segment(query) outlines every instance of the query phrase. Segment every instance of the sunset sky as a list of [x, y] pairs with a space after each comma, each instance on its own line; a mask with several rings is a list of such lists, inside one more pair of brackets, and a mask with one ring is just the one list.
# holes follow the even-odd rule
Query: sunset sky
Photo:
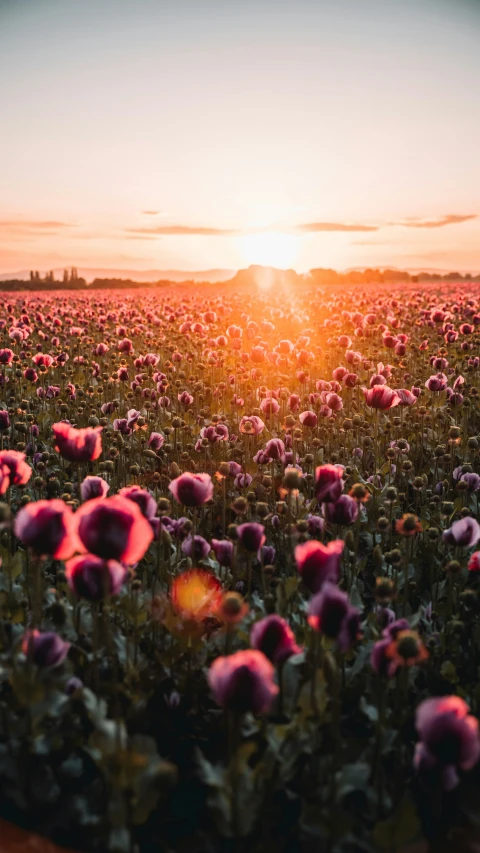
[[75, 264], [79, 267], [200, 270], [215, 267], [239, 268], [256, 262], [305, 270], [314, 267], [390, 266], [480, 272], [480, 0], [227, 0], [0, 0], [0, 272]]

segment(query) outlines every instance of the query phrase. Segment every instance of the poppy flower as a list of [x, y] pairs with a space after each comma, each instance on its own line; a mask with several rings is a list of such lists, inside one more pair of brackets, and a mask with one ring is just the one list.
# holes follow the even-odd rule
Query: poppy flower
[[111, 497], [94, 499], [83, 504], [75, 514], [78, 535], [86, 551], [107, 560], [116, 560], [129, 564], [137, 562], [143, 557], [153, 539], [153, 532], [148, 521], [142, 514], [140, 509], [133, 501], [119, 495]]
[[240, 421], [239, 425], [239, 429], [242, 434], [253, 435], [257, 436], [265, 429], [265, 425], [261, 418], [257, 416], [243, 416]]
[[179, 503], [189, 507], [197, 507], [202, 505], [211, 499], [214, 493], [214, 487], [210, 475], [205, 473], [193, 474], [189, 472], [185, 472], [175, 479], [171, 481], [168, 487], [170, 491]]
[[228, 625], [234, 625], [242, 621], [249, 611], [249, 606], [238, 592], [232, 591], [228, 591], [223, 594], [221, 601], [215, 614], [219, 619]]
[[468, 570], [475, 573], [480, 571], [480, 550], [472, 554], [469, 560], [468, 565]]
[[85, 477], [80, 486], [80, 492], [82, 500], [85, 501], [97, 498], [105, 498], [110, 488], [109, 484], [102, 478], [98, 476], [90, 476]]
[[66, 459], [71, 462], [78, 462], [92, 461], [98, 458], [102, 451], [101, 435], [102, 427], [77, 429], [63, 422], [59, 422], [52, 425], [52, 429], [54, 433], [56, 442], [55, 449]]
[[260, 620], [253, 625], [250, 635], [250, 643], [253, 648], [263, 652], [268, 659], [275, 665], [282, 664], [291, 656], [300, 653], [301, 649], [296, 643], [294, 633], [286, 621], [275, 613]]
[[220, 607], [222, 596], [222, 584], [212, 572], [205, 570], [193, 569], [176, 576], [173, 580], [170, 593], [173, 607], [183, 619], [201, 621], [210, 616]]
[[381, 410], [388, 410], [400, 404], [401, 403], [401, 399], [397, 392], [386, 385], [375, 385], [371, 388], [362, 388], [366, 403], [369, 407]]
[[341, 557], [345, 543], [341, 540], [333, 540], [326, 545], [316, 540], [310, 540], [295, 547], [295, 558], [298, 570], [307, 589], [313, 593], [318, 593], [326, 581], [334, 583], [339, 580]]
[[343, 494], [334, 502], [326, 503], [322, 505], [322, 510], [325, 520], [332, 524], [349, 525], [355, 522], [359, 514], [358, 502], [347, 494]]
[[393, 675], [399, 667], [409, 667], [422, 662], [428, 658], [428, 653], [418, 633], [409, 629], [399, 631], [391, 641], [386, 653], [391, 662], [388, 674]]
[[239, 713], [249, 712], [256, 714], [268, 711], [279, 689], [274, 682], [274, 667], [262, 652], [255, 650], [245, 650], [226, 657], [218, 657], [209, 668], [208, 681], [216, 702], [223, 708]]
[[408, 536], [413, 536], [417, 533], [422, 531], [422, 526], [418, 518], [414, 514], [408, 513], [401, 516], [403, 517], [395, 522], [395, 531], [401, 535]]
[[232, 564], [234, 547], [232, 542], [228, 540], [222, 540], [212, 539], [211, 542], [212, 550], [214, 551], [216, 559], [220, 566], [229, 568]]
[[37, 630], [29, 630], [24, 635], [22, 643], [22, 650], [25, 655], [30, 656], [34, 664], [42, 669], [52, 668], [61, 664], [64, 660], [70, 648], [70, 643], [63, 641], [61, 637], [55, 632], [41, 632]]
[[468, 516], [454, 521], [450, 528], [444, 531], [442, 537], [443, 541], [451, 545], [455, 545], [463, 547], [470, 547], [475, 546], [480, 539], [480, 525], [475, 518]]
[[315, 495], [319, 503], [331, 501], [336, 501], [342, 493], [344, 488], [343, 477], [343, 469], [341, 466], [326, 464], [316, 468], [315, 475]]
[[431, 698], [424, 701], [418, 706], [416, 713], [416, 727], [420, 739], [415, 749], [414, 764], [418, 772], [434, 771], [436, 776], [440, 775], [443, 786], [446, 790], [451, 790], [459, 784], [458, 771], [470, 771], [480, 759], [480, 740], [478, 719], [469, 714], [469, 708], [466, 702], [458, 696], [451, 695], [438, 698]]
[[66, 564], [66, 577], [69, 585], [76, 595], [89, 601], [99, 601], [108, 596], [114, 596], [118, 594], [129, 573], [119, 562], [113, 560], [106, 560], [91, 554], [71, 558]]
[[150, 521], [155, 518], [157, 511], [157, 503], [152, 495], [147, 490], [135, 485], [120, 488], [119, 495], [135, 503], [140, 508], [142, 515]]
[[5, 494], [7, 490], [10, 486], [23, 486], [29, 481], [32, 474], [32, 470], [29, 465], [25, 462], [26, 454], [12, 450], [0, 451], [0, 470], [3, 474], [3, 478], [0, 478], [0, 494]]
[[323, 634], [330, 639], [335, 640], [340, 651], [344, 652], [352, 648], [355, 642], [360, 635], [360, 611], [351, 605], [347, 594], [331, 583], [327, 581], [319, 592], [311, 599], [308, 611], [308, 622], [313, 629]]
[[80, 546], [76, 533], [76, 519], [70, 507], [61, 499], [31, 501], [20, 509], [15, 518], [14, 527], [15, 534], [23, 543], [27, 547], [40, 556], [51, 556], [56, 559], [64, 560], [70, 557]]
[[236, 530], [239, 542], [245, 550], [251, 553], [257, 553], [265, 541], [264, 525], [254, 522], [247, 522], [237, 526]]

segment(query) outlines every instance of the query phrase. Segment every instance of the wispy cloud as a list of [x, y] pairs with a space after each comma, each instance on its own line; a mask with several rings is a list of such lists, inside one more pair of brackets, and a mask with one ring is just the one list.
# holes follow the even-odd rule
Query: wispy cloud
[[145, 235], [186, 236], [196, 235], [203, 236], [229, 236], [242, 233], [234, 229], [228, 229], [200, 226], [176, 225], [162, 225], [149, 228], [130, 228], [126, 229], [126, 233]]
[[414, 228], [433, 229], [461, 223], [478, 218], [476, 214], [461, 215], [455, 214], [448, 214], [436, 219], [428, 219], [410, 218], [403, 221], [389, 223], [389, 225], [398, 226], [409, 228]]
[[64, 229], [68, 229], [74, 227], [72, 223], [55, 220], [0, 220], [0, 232], [4, 238], [12, 237], [37, 236], [49, 236], [61, 233]]
[[332, 232], [374, 232], [379, 230], [379, 226], [373, 225], [332, 222], [314, 222], [297, 225], [294, 229], [300, 232], [305, 233]]
[[141, 212], [145, 215], [150, 215], [152, 216], [157, 215], [161, 212], [158, 210], [144, 210]]

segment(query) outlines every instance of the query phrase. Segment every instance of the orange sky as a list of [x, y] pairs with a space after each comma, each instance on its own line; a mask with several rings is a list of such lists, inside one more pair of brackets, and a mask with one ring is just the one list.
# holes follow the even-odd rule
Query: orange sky
[[91, 3], [57, 0], [14, 2], [0, 3], [0, 78], [9, 85], [0, 87], [2, 154], [0, 161], [0, 272], [68, 266], [136, 269], [177, 269], [235, 268], [255, 262], [296, 268], [374, 266], [480, 271], [480, 101], [479, 2], [451, 0], [255, 0], [227, 4], [216, 1], [95, 0]]

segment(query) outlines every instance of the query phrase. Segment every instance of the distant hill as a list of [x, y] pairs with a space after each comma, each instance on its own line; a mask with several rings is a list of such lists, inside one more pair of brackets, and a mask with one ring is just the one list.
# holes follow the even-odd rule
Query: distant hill
[[[220, 282], [229, 279], [235, 274], [235, 270], [217, 268], [199, 271], [165, 270], [149, 270], [145, 271], [121, 269], [95, 268], [85, 268], [77, 267], [78, 275], [88, 283], [92, 282], [96, 279], [122, 279], [145, 283], [161, 281], [181, 282], [186, 281], [208, 281], [212, 283]], [[5, 281], [19, 280], [28, 281], [30, 277], [30, 269], [0, 274], [0, 282]], [[63, 267], [53, 270], [56, 279], [62, 281]], [[45, 271], [41, 271], [42, 277]]]

